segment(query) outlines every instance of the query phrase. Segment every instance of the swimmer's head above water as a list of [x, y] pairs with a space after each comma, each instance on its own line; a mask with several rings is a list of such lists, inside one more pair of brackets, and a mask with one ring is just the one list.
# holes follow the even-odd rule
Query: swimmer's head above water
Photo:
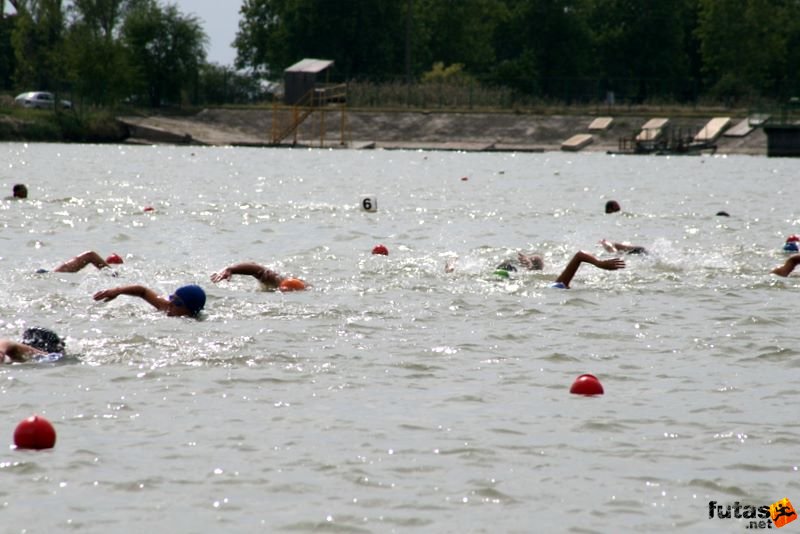
[[542, 270], [544, 266], [543, 262], [543, 258], [539, 255], [534, 254], [528, 255], [524, 254], [520, 252], [518, 255], [518, 260], [520, 264], [529, 270]]
[[[543, 270], [543, 260], [540, 255], [532, 254], [530, 255], [519, 252], [517, 256], [517, 261], [520, 266], [526, 270]], [[512, 260], [506, 260], [495, 266], [495, 274], [502, 276], [498, 271], [503, 271], [507, 274], [511, 272], [516, 272], [518, 269]], [[445, 272], [449, 273], [454, 271], [458, 257], [456, 256], [448, 259], [445, 264]]]
[[619, 212], [621, 208], [618, 202], [614, 200], [610, 200], [606, 202], [605, 207], [605, 213], [608, 214]]
[[[203, 289], [193, 284], [180, 287], [170, 296], [169, 301], [173, 306], [185, 309], [190, 317], [197, 317], [200, 312], [204, 307], [206, 300], [206, 295]], [[181, 313], [175, 313], [175, 315], [181, 315]]]
[[54, 332], [45, 328], [33, 327], [25, 330], [22, 339], [22, 343], [47, 353], [63, 353], [65, 349], [64, 341]]
[[505, 261], [501, 263], [494, 269], [509, 272], [516, 272], [517, 270], [515, 266], [509, 261]]

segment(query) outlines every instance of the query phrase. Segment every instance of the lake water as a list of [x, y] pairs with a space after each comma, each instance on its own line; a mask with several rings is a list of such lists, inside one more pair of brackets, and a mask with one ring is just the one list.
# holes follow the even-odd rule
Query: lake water
[[[28, 201], [0, 200], [0, 336], [17, 340], [28, 325], [50, 327], [65, 337], [72, 359], [62, 363], [0, 366], [0, 481], [0, 521], [3, 532], [487, 532], [733, 532], [747, 529], [749, 520], [709, 518], [709, 502], [755, 508], [786, 498], [800, 504], [797, 323], [794, 316], [800, 280], [768, 274], [786, 258], [781, 248], [787, 235], [800, 232], [797, 210], [800, 160], [737, 156], [645, 157], [555, 153], [485, 153], [14, 144], [0, 144], [0, 188], [23, 182], [31, 190]], [[91, 294], [121, 284], [143, 284], [165, 294], [186, 283], [202, 284], [209, 298], [201, 320], [167, 317], [135, 297], [97, 304]], [[580, 248], [610, 258], [597, 243], [602, 237], [646, 246], [650, 255], [626, 257], [627, 268], [611, 272], [584, 265], [567, 291], [549, 287], [573, 253]], [[311, 282], [310, 291], [284, 294], [264, 291], [248, 276], [213, 285], [209, 274], [237, 261], [255, 261]], [[52, 421], [59, 437], [54, 450], [35, 452], [12, 448], [16, 423], [35, 412]], [[77, 274], [35, 273], [89, 249], [126, 259], [113, 273], [89, 267]], [[493, 266], [521, 250], [541, 253], [546, 269], [496, 278]], [[597, 375], [606, 390], [601, 397], [570, 395], [570, 383], [583, 372]], [[618, 199], [624, 212], [607, 216], [602, 209], [607, 199]], [[374, 214], [360, 208], [363, 194], [378, 200]], [[389, 257], [369, 253], [378, 242], [387, 246]], [[444, 263], [457, 255], [456, 272], [444, 273]]]

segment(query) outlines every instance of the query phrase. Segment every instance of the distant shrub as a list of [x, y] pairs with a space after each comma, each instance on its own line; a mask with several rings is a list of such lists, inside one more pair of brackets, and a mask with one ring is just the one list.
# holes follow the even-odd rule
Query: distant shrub
[[443, 84], [451, 86], [457, 86], [461, 85], [468, 86], [475, 84], [475, 79], [466, 73], [463, 69], [464, 65], [459, 63], [452, 64], [446, 68], [443, 62], [436, 62], [431, 70], [423, 73], [421, 80], [423, 84]]

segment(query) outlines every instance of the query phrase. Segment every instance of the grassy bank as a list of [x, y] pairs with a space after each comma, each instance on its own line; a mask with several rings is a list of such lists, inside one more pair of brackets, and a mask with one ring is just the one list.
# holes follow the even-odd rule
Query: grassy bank
[[114, 114], [104, 111], [81, 113], [76, 110], [48, 110], [26, 109], [0, 101], [0, 141], [61, 142], [118, 142], [125, 139], [127, 132], [116, 120]]

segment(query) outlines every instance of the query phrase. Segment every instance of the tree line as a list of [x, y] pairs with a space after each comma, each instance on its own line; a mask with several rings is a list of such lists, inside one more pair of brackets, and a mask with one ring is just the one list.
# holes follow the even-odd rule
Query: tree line
[[[17, 14], [0, 18], [0, 89], [8, 91], [43, 90], [67, 94], [82, 107], [112, 108], [122, 103], [153, 107], [191, 103], [243, 100], [258, 87], [255, 79], [234, 72], [232, 68], [208, 63], [206, 57], [207, 36], [197, 18], [183, 13], [174, 4], [163, 4], [158, 0], [9, 0]], [[4, 7], [6, 0], [0, 0], [0, 7]]]
[[337, 71], [343, 80], [362, 79], [420, 81], [436, 65], [459, 66], [459, 73], [486, 85], [511, 88], [519, 93], [562, 101], [607, 99], [613, 93], [620, 100], [639, 102], [658, 100], [685, 102], [709, 100], [731, 103], [764, 99], [780, 100], [800, 94], [800, 0], [379, 0], [244, 0], [237, 42], [237, 66], [274, 73], [300, 57], [322, 57], [335, 60]]
[[27, 88], [65, 90], [90, 105], [111, 106], [127, 100], [156, 107], [165, 103], [205, 103], [241, 101], [260, 97], [264, 80], [281, 81], [284, 69], [305, 57], [330, 59], [336, 62], [329, 81], [380, 84], [411, 84], [440, 83], [496, 88], [544, 101], [573, 102], [610, 101], [638, 103], [656, 102], [750, 104], [765, 100], [782, 102], [800, 94], [800, 0], [241, 0], [238, 4], [239, 26], [234, 45], [237, 51], [235, 69], [206, 62], [207, 36], [197, 19], [157, 0], [16, 0], [17, 15], [0, 20], [0, 86], [6, 90]]

